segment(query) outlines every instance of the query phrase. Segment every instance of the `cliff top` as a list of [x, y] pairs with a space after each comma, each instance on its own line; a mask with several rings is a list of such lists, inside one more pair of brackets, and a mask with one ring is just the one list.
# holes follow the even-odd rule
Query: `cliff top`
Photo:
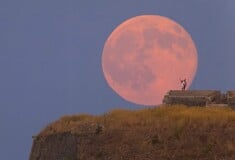
[[50, 124], [43, 130], [37, 136], [44, 136], [52, 134], [67, 132], [76, 133], [76, 134], [83, 133], [94, 132], [97, 126], [101, 126], [107, 130], [123, 130], [130, 129], [138, 127], [145, 127], [164, 126], [169, 127], [173, 125], [186, 125], [193, 124], [201, 126], [221, 125], [229, 123], [235, 123], [235, 111], [228, 107], [188, 107], [181, 105], [176, 105], [172, 107], [161, 106], [154, 108], [150, 108], [132, 111], [130, 110], [119, 109], [113, 110], [102, 115], [98, 116], [85, 114], [71, 115], [67, 115], [62, 117], [58, 120]]

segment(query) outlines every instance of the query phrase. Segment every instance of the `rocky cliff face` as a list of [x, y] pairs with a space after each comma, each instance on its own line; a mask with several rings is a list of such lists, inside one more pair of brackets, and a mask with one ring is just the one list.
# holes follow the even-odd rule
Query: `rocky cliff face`
[[30, 160], [77, 160], [77, 149], [78, 137], [68, 132], [66, 133], [59, 133], [46, 136], [39, 136], [34, 138], [32, 149], [30, 157]]

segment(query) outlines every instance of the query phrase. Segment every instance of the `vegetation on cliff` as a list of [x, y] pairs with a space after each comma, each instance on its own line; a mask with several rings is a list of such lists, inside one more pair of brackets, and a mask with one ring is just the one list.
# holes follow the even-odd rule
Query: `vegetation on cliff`
[[191, 159], [209, 160], [235, 159], [235, 111], [228, 107], [190, 107], [190, 108], [183, 106], [163, 106], [156, 108], [151, 108], [133, 111], [116, 109], [100, 116], [88, 115], [77, 115], [65, 116], [53, 123], [47, 126], [38, 136], [45, 136], [68, 132], [72, 134], [77, 135], [80, 139], [77, 154], [79, 158], [77, 159], [112, 159], [116, 160], [125, 159], [133, 159], [138, 160], [149, 159], [172, 159], [186, 160]]

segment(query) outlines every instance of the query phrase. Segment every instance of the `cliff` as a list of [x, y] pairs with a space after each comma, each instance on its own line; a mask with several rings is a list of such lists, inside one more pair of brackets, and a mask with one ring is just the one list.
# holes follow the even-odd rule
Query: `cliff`
[[235, 159], [235, 111], [227, 107], [192, 107], [178, 106], [170, 107], [164, 106], [157, 108], [145, 109], [136, 111], [122, 110], [115, 110], [100, 116], [84, 115], [65, 116], [57, 121], [50, 124], [37, 135], [34, 139], [30, 156], [30, 160], [120, 160], [201, 160], [231, 160]]

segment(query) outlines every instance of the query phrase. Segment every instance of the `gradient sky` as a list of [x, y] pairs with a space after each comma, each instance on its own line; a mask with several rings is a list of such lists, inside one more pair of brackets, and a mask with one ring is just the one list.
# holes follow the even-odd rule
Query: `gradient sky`
[[92, 1], [86, 0], [42, 0], [38, 1], [26, 0], [0, 0], [0, 6], [0, 124], [0, 158], [4, 160], [24, 160], [29, 158], [32, 142], [32, 135], [36, 134], [49, 123], [64, 115], [82, 113], [101, 114], [114, 108], [120, 107], [134, 109], [143, 107], [128, 102], [119, 97], [107, 84], [102, 73], [101, 62], [101, 57], [104, 44], [110, 33], [123, 21], [135, 16], [147, 14], [155, 14], [171, 18], [183, 26], [191, 35], [198, 49], [199, 66], [196, 77], [190, 89], [216, 89], [224, 91], [235, 88], [235, 29], [235, 0], [153, 0], [145, 1], [121, 0], [117, 1], [103, 0]]

